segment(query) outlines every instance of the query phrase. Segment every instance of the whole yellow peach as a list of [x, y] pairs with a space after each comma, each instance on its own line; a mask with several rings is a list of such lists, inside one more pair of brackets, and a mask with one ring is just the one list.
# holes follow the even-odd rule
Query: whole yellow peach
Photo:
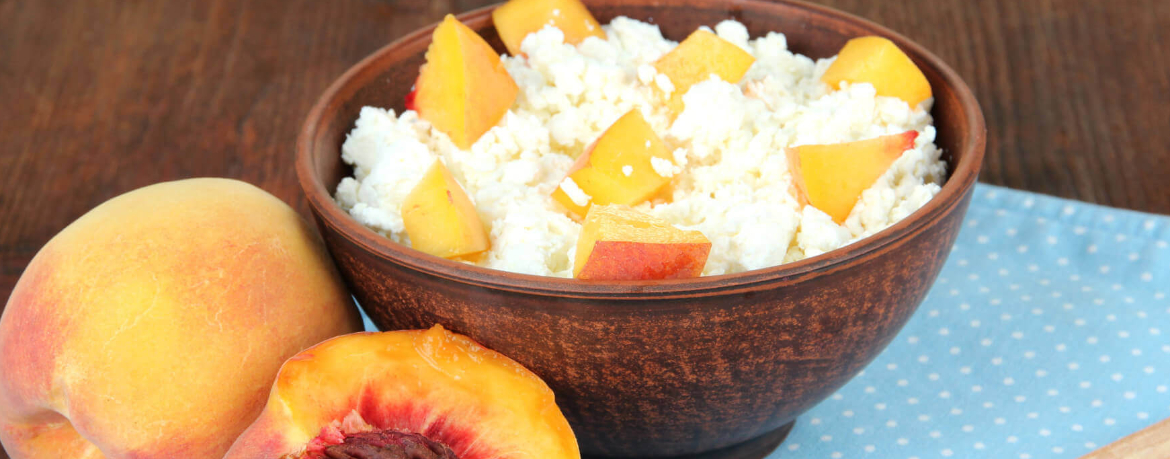
[[192, 179], [152, 185], [111, 199], [70, 224], [43, 247], [19, 279], [0, 320], [0, 441], [14, 458], [221, 458], [234, 440], [259, 414], [283, 360], [327, 338], [361, 329], [360, 317], [319, 239], [301, 217], [279, 199], [251, 185], [228, 179]]

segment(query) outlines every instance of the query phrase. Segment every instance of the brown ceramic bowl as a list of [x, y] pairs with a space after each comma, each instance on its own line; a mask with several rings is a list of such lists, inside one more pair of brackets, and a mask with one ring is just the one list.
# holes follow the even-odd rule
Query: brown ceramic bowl
[[[785, 33], [791, 50], [816, 58], [834, 55], [850, 37], [874, 34], [889, 37], [911, 56], [931, 82], [936, 99], [933, 115], [950, 176], [938, 196], [908, 218], [867, 239], [828, 253], [782, 266], [736, 274], [672, 281], [628, 282], [589, 282], [515, 274], [456, 263], [394, 244], [350, 218], [330, 197], [338, 182], [352, 171], [340, 160], [340, 146], [364, 105], [401, 109], [429, 44], [433, 25], [387, 45], [349, 70], [322, 95], [306, 121], [297, 146], [297, 173], [329, 249], [357, 299], [382, 329], [425, 328], [436, 322], [467, 335], [529, 367], [550, 385], [587, 455], [622, 457], [683, 456], [727, 448], [703, 457], [759, 457], [781, 440], [790, 422], [844, 384], [884, 349], [918, 306], [935, 279], [959, 230], [984, 153], [985, 129], [980, 109], [969, 89], [952, 70], [924, 48], [880, 26], [828, 8], [797, 2], [732, 1], [586, 0], [591, 11], [603, 24], [620, 14], [657, 23], [666, 37], [679, 41], [697, 27], [733, 17], [744, 23], [754, 38], [772, 30]], [[504, 52], [486, 7], [458, 18]]]

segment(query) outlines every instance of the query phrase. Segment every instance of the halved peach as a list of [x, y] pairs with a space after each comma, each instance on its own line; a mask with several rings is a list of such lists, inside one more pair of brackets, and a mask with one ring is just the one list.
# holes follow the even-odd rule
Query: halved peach
[[514, 56], [522, 55], [520, 48], [523, 40], [528, 34], [538, 31], [549, 24], [563, 31], [565, 43], [576, 45], [588, 37], [592, 36], [604, 39], [606, 35], [598, 22], [579, 0], [511, 0], [492, 11], [493, 22], [508, 51]]
[[408, 97], [408, 105], [412, 105], [422, 118], [430, 122], [434, 127], [448, 135], [457, 147], [467, 149], [486, 132], [500, 121], [516, 99], [519, 89], [502, 64], [498, 55], [479, 35], [448, 14], [433, 33], [432, 41], [426, 53], [426, 63], [421, 67], [413, 95]]
[[516, 362], [438, 324], [429, 330], [350, 334], [327, 340], [292, 357], [281, 368], [262, 414], [235, 442], [224, 459], [312, 459], [342, 457], [425, 457], [472, 459], [579, 459], [580, 455], [574, 434], [555, 402], [553, 393], [541, 379]]
[[907, 149], [912, 149], [918, 133], [914, 130], [902, 133], [847, 143], [820, 145], [805, 145], [788, 148], [786, 154], [797, 200], [803, 205], [811, 205], [831, 216], [836, 223], [841, 224], [848, 216], [864, 190], [868, 189]]
[[593, 204], [618, 204], [633, 205], [646, 200], [671, 181], [674, 165], [669, 152], [664, 144], [638, 110], [634, 109], [624, 115], [611, 125], [576, 161], [559, 187], [553, 193], [554, 199], [578, 216], [584, 216]]
[[490, 248], [490, 242], [485, 228], [468, 196], [441, 161], [436, 160], [403, 201], [402, 216], [406, 232], [414, 249], [445, 258], [453, 258], [482, 252]]
[[706, 80], [712, 75], [734, 84], [739, 82], [756, 59], [750, 54], [731, 42], [727, 41], [708, 31], [699, 29], [695, 31], [674, 49], [657, 60], [654, 65], [658, 72], [667, 76], [670, 80], [674, 89], [666, 103], [675, 116], [684, 109], [682, 97], [693, 85]]
[[873, 85], [878, 95], [896, 97], [905, 101], [913, 108], [933, 94], [929, 83], [924, 75], [908, 56], [891, 41], [885, 38], [876, 36], [867, 36], [849, 40], [839, 52], [836, 59], [822, 76], [821, 80], [838, 90], [841, 82], [867, 82]]
[[574, 277], [581, 279], [602, 280], [639, 280], [685, 278], [697, 277], [701, 274], [710, 251], [711, 243], [700, 231], [677, 229], [665, 220], [618, 205], [598, 205], [592, 207], [586, 217], [577, 243], [574, 264]]

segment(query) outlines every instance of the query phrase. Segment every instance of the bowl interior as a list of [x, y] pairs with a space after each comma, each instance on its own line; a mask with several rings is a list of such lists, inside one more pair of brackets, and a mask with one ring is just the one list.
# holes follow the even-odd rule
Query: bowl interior
[[[823, 7], [799, 2], [725, 1], [686, 0], [663, 4], [655, 1], [586, 0], [587, 7], [604, 24], [621, 15], [657, 24], [666, 38], [679, 41], [700, 26], [713, 26], [724, 19], [736, 19], [745, 25], [753, 39], [773, 31], [784, 33], [790, 50], [815, 59], [832, 56], [852, 37], [877, 34], [891, 39], [915, 61], [933, 87], [935, 101], [932, 111], [937, 132], [936, 144], [942, 148], [949, 178], [936, 197], [912, 215], [873, 236], [826, 254], [775, 267], [741, 273], [674, 281], [580, 282], [572, 280], [510, 273], [456, 263], [402, 247], [361, 226], [332, 201], [331, 195], [342, 178], [352, 175], [352, 169], [340, 160], [340, 147], [364, 106], [391, 108], [400, 113], [424, 59], [433, 25], [393, 42], [353, 67], [325, 92], [307, 120], [298, 145], [298, 173], [307, 196], [323, 224], [336, 226], [342, 234], [386, 257], [430, 273], [487, 286], [553, 294], [616, 295], [712, 290], [748, 285], [779, 277], [800, 275], [865, 254], [932, 220], [931, 216], [955, 205], [976, 180], [986, 135], [982, 116], [974, 96], [954, 71], [922, 47], [889, 30], [856, 17]], [[487, 7], [458, 16], [462, 22], [480, 34], [497, 52], [505, 53]]]

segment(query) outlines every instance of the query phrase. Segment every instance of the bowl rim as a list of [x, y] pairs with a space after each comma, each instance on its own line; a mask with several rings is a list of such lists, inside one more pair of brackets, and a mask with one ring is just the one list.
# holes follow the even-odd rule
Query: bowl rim
[[[394, 242], [361, 224], [338, 205], [313, 167], [315, 139], [324, 131], [326, 114], [331, 120], [341, 105], [338, 95], [349, 88], [349, 84], [400, 45], [430, 35], [438, 24], [434, 23], [411, 32], [382, 47], [349, 68], [322, 93], [305, 119], [296, 144], [296, 173], [303, 192], [320, 224], [327, 226], [356, 246], [381, 259], [403, 267], [452, 281], [492, 289], [547, 296], [599, 299], [629, 300], [722, 294], [770, 286], [776, 283], [833, 271], [929, 226], [961, 204], [976, 182], [984, 154], [986, 139], [985, 122], [977, 99], [956, 72], [924, 47], [881, 25], [843, 11], [798, 0], [736, 0], [737, 9], [789, 6], [872, 30], [875, 34], [889, 38], [910, 55], [935, 70], [945, 84], [953, 88], [961, 111], [966, 115], [967, 125], [955, 127], [970, 132], [970, 141], [961, 147], [960, 160], [937, 194], [923, 206], [889, 227], [851, 244], [808, 258], [775, 266], [735, 273], [684, 279], [623, 281], [592, 281], [517, 273], [457, 262], [421, 252]], [[456, 15], [461, 22], [487, 15], [503, 3], [497, 3]], [[351, 97], [356, 88], [344, 96]]]

